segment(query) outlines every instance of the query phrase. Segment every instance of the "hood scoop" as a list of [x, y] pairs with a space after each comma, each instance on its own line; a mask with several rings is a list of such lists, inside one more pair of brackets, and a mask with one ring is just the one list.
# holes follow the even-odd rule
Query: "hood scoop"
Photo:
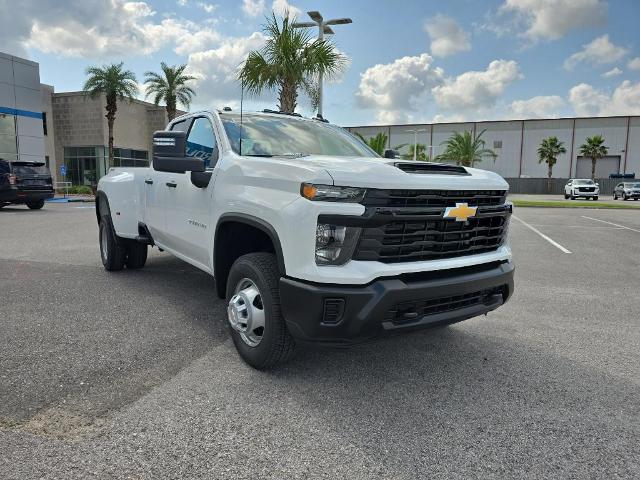
[[464, 167], [448, 164], [412, 162], [397, 162], [393, 163], [394, 166], [407, 173], [414, 174], [427, 174], [450, 175], [462, 176], [463, 175], [470, 175], [468, 171]]

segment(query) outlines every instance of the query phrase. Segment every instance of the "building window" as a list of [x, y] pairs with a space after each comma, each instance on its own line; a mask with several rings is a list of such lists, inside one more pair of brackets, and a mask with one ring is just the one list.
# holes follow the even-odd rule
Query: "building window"
[[111, 167], [149, 167], [148, 155], [147, 151], [119, 148], [114, 148], [114, 157], [113, 164], [108, 164], [108, 148], [104, 146], [83, 146], [81, 147], [64, 147], [64, 160], [67, 170], [65, 181], [69, 181], [76, 185], [96, 185], [99, 179], [106, 174]]
[[43, 131], [45, 137], [46, 136], [48, 135], [47, 130], [47, 119], [46, 112], [42, 112]]
[[8, 114], [0, 114], [0, 158], [11, 161], [17, 160], [17, 146], [16, 125], [15, 116]]

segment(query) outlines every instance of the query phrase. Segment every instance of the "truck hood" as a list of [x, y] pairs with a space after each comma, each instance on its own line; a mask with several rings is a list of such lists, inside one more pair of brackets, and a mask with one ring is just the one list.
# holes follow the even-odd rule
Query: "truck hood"
[[296, 163], [325, 170], [333, 179], [335, 185], [387, 189], [437, 189], [450, 190], [463, 189], [504, 190], [508, 189], [508, 184], [500, 175], [484, 170], [465, 167], [467, 175], [459, 175], [448, 173], [425, 172], [413, 173], [404, 171], [395, 165], [399, 163], [414, 165], [435, 165], [427, 162], [414, 162], [410, 160], [353, 157], [307, 156], [295, 160]]

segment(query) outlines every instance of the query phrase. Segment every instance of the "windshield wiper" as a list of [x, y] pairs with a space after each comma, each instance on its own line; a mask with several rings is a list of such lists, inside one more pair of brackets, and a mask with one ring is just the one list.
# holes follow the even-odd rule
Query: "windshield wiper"
[[275, 155], [267, 154], [242, 154], [242, 156], [255, 157], [262, 157], [269, 158], [274, 156]]
[[299, 158], [307, 156], [311, 155], [310, 154], [302, 153], [283, 153], [276, 156], [290, 157], [293, 158]]

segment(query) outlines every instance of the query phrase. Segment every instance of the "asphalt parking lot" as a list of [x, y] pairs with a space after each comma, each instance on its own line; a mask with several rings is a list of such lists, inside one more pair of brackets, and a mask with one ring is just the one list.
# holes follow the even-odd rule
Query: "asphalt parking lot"
[[639, 478], [640, 469], [640, 211], [518, 208], [511, 226], [511, 241], [517, 266], [515, 295], [506, 306], [486, 316], [451, 326], [345, 350], [304, 350], [289, 364], [271, 373], [256, 372], [241, 362], [226, 331], [224, 304], [215, 297], [212, 279], [184, 263], [154, 249], [144, 270], [107, 273], [100, 264], [93, 207], [49, 203], [41, 212], [10, 206], [0, 211], [0, 479], [51, 478], [350, 478]]

